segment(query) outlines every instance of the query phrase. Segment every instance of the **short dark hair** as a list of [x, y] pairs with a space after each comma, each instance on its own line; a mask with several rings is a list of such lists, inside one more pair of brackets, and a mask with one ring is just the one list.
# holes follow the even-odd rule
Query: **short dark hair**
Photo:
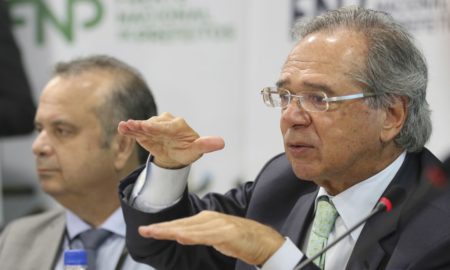
[[[112, 88], [110, 94], [106, 95], [102, 104], [98, 106], [95, 110], [103, 129], [103, 135], [101, 139], [101, 145], [104, 147], [109, 147], [111, 138], [117, 134], [117, 126], [120, 121], [131, 119], [142, 120], [147, 119], [157, 114], [157, 107], [150, 89], [139, 72], [137, 70], [123, 62], [113, 57], [104, 55], [92, 55], [94, 56], [82, 57], [66, 62], [61, 62], [57, 63], [53, 72], [54, 76], [60, 76], [64, 77], [71, 76], [76, 76], [93, 71], [104, 71], [110, 73], [111, 82]], [[145, 163], [149, 153], [137, 143], [137, 150], [140, 164]]]

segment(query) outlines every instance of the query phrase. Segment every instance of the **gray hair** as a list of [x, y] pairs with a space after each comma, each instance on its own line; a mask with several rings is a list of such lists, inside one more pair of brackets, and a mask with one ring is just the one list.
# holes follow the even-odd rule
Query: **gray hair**
[[[147, 119], [157, 114], [157, 107], [150, 89], [138, 71], [118, 59], [109, 56], [101, 55], [92, 56], [80, 58], [67, 62], [61, 62], [56, 65], [54, 71], [54, 76], [60, 76], [65, 77], [74, 76], [78, 76], [87, 72], [104, 71], [109, 72], [110, 76], [112, 88], [110, 92], [99, 106], [95, 110], [103, 129], [103, 135], [100, 143], [102, 147], [109, 147], [111, 139], [117, 134], [117, 126], [120, 121], [131, 119], [142, 120]], [[140, 163], [144, 163], [148, 156], [148, 152], [136, 143]]]
[[362, 69], [352, 74], [354, 79], [367, 85], [370, 91], [377, 94], [377, 97], [367, 99], [372, 108], [386, 108], [394, 102], [397, 97], [407, 97], [407, 117], [402, 129], [395, 139], [395, 143], [410, 152], [420, 151], [428, 140], [432, 129], [429, 106], [426, 100], [426, 92], [428, 77], [427, 66], [424, 57], [418, 48], [414, 45], [413, 38], [403, 26], [398, 23], [388, 14], [384, 12], [371, 10], [355, 6], [351, 6], [331, 11], [307, 21], [299, 21], [294, 28], [294, 33], [299, 40], [312, 33], [323, 31], [332, 31], [340, 29], [348, 29], [362, 34], [366, 37], [368, 46], [368, 53], [365, 65]]

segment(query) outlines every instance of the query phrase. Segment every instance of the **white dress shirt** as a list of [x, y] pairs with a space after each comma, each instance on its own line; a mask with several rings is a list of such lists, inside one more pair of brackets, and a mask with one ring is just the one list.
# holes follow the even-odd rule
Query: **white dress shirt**
[[[114, 270], [117, 265], [125, 246], [125, 233], [126, 227], [121, 209], [119, 208], [99, 227], [113, 233], [100, 247], [97, 254], [97, 270]], [[69, 210], [66, 210], [66, 227], [67, 231], [63, 241], [63, 251], [68, 249], [82, 249], [82, 245], [80, 240], [74, 239], [78, 234], [87, 230], [92, 229], [92, 227]], [[135, 262], [128, 254], [121, 269], [125, 270], [152, 270], [153, 268], [147, 265]], [[61, 254], [55, 266], [55, 270], [64, 270], [63, 259], [63, 252]]]
[[[406, 153], [402, 153], [398, 158], [387, 167], [375, 175], [351, 187], [335, 196], [331, 196], [320, 186], [316, 199], [316, 204], [319, 197], [323, 195], [328, 196], [333, 203], [339, 215], [327, 241], [331, 242], [344, 233], [370, 213], [377, 203], [382, 194], [390, 183], [400, 168], [405, 158]], [[345, 269], [347, 263], [353, 250], [355, 244], [365, 224], [364, 223], [350, 234], [326, 252], [325, 263], [325, 270], [338, 270]], [[271, 257], [261, 269], [264, 270], [293, 269], [298, 262], [304, 257], [303, 253], [288, 239], [284, 245], [288, 247], [281, 248]], [[306, 251], [307, 239], [302, 249]]]
[[[398, 158], [387, 167], [375, 175], [351, 187], [335, 196], [331, 196], [320, 186], [316, 200], [317, 204], [317, 198], [323, 195], [328, 196], [333, 203], [339, 215], [327, 241], [330, 242], [337, 238], [370, 213], [389, 184], [392, 180], [404, 161], [406, 153], [402, 153]], [[148, 161], [146, 169], [141, 173], [133, 190], [132, 197], [132, 203], [134, 207], [142, 211], [153, 213], [157, 212], [178, 202], [181, 197], [187, 183], [187, 176], [189, 172], [189, 166], [178, 170], [169, 170], [161, 168]], [[326, 253], [326, 257], [325, 270], [337, 270], [344, 269], [349, 259], [355, 244], [362, 230], [364, 223], [348, 236], [343, 239]], [[287, 237], [285, 242], [275, 254], [262, 266], [261, 270], [293, 269], [296, 265], [304, 256], [302, 251]], [[306, 245], [301, 249], [306, 250]]]

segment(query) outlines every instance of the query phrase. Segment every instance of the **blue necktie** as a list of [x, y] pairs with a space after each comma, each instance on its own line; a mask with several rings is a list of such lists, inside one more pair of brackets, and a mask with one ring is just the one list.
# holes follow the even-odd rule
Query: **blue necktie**
[[88, 270], [95, 270], [96, 268], [96, 260], [97, 250], [102, 244], [112, 233], [106, 230], [102, 229], [92, 229], [85, 231], [80, 234], [79, 237], [88, 255]]

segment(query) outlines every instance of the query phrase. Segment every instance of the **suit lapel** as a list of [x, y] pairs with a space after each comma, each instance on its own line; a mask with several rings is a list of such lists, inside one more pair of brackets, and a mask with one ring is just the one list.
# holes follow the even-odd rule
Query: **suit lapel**
[[398, 221], [398, 215], [396, 214], [391, 216], [392, 213], [380, 213], [379, 215], [366, 223], [362, 232], [356, 243], [348, 263], [347, 269], [379, 269], [387, 255], [392, 253], [386, 250], [394, 246], [396, 241], [396, 235], [395, 233]]
[[32, 247], [31, 248], [35, 251], [29, 254], [34, 258], [30, 260], [37, 269], [52, 269], [53, 264], [55, 260], [57, 260], [56, 256], [60, 255], [60, 250], [61, 242], [63, 239], [65, 224], [65, 216], [63, 211], [61, 211], [61, 214], [50, 223], [37, 235]]
[[300, 196], [294, 207], [286, 220], [281, 230], [282, 234], [288, 237], [296, 244], [301, 248], [303, 241], [308, 229], [311, 219], [313, 208], [313, 206], [318, 190], [317, 186], [311, 184], [308, 191], [304, 196]]
[[[393, 252], [399, 236], [397, 232], [399, 224], [401, 213], [407, 201], [405, 200], [395, 207], [389, 212], [382, 212], [367, 221], [356, 243], [348, 263], [346, 269], [383, 269]], [[400, 187], [407, 192], [406, 197], [410, 198], [417, 184], [415, 180], [419, 179], [420, 166], [415, 154], [408, 154], [402, 166], [386, 190], [383, 195], [394, 186]]]

